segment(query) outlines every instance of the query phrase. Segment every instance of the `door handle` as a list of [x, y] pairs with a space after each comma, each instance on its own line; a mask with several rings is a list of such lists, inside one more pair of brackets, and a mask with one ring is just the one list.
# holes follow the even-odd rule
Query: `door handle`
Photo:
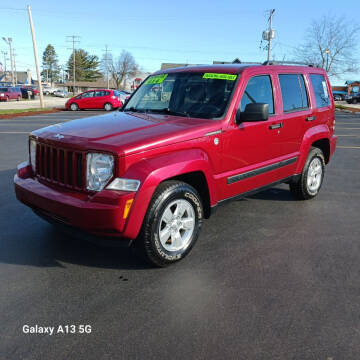
[[312, 121], [316, 120], [316, 116], [309, 116], [311, 117], [307, 117], [306, 120], [307, 121]]
[[270, 125], [269, 128], [270, 129], [277, 129], [282, 128], [283, 124], [282, 122], [279, 123]]

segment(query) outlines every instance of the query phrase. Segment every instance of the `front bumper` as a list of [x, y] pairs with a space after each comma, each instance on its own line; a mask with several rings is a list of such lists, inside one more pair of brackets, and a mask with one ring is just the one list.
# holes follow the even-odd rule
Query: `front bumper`
[[134, 193], [106, 190], [100, 192], [95, 194], [90, 194], [75, 192], [71, 190], [59, 188], [39, 182], [37, 178], [27, 175], [31, 172], [31, 168], [25, 172], [22, 168], [14, 177], [15, 190], [17, 199], [34, 210], [37, 214], [50, 221], [64, 225], [68, 228], [74, 228], [78, 230], [84, 231], [93, 235], [111, 237], [126, 238], [125, 228], [127, 219], [123, 218], [126, 201], [134, 198]]

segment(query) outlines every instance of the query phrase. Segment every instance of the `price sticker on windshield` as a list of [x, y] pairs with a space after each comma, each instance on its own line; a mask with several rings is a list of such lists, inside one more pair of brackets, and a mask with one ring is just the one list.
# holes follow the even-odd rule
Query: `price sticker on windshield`
[[161, 84], [165, 80], [168, 75], [169, 74], [159, 74], [161, 75], [156, 75], [152, 76], [147, 80], [146, 80], [145, 84]]
[[213, 73], [204, 73], [203, 78], [206, 79], [213, 79], [228, 80], [232, 81], [236, 80], [237, 76], [238, 75], [233, 74], [229, 74]]

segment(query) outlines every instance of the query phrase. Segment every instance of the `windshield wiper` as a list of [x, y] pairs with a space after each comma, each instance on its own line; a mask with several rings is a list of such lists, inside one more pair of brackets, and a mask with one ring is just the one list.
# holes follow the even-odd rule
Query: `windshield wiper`
[[141, 110], [134, 107], [130, 107], [130, 108], [124, 110], [124, 112], [145, 112]]
[[191, 116], [186, 112], [182, 112], [171, 110], [168, 108], [163, 108], [161, 109], [147, 109], [148, 112], [164, 113], [165, 114], [178, 116], [189, 117]]

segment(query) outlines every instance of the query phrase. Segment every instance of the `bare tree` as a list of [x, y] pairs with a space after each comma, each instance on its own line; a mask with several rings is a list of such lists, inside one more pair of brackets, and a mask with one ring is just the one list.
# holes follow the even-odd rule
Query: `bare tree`
[[358, 62], [355, 56], [360, 27], [347, 21], [343, 18], [335, 18], [325, 16], [319, 20], [313, 21], [306, 33], [305, 42], [301, 45], [296, 53], [296, 58], [306, 62], [314, 64], [316, 66], [324, 68], [330, 76], [334, 76], [338, 77], [343, 74], [355, 72], [358, 68]]
[[109, 69], [111, 76], [115, 83], [117, 88], [126, 87], [126, 82], [132, 77], [136, 76], [139, 68], [135, 61], [135, 60], [131, 53], [126, 51], [122, 51], [121, 55], [116, 59], [111, 59], [109, 62]]

